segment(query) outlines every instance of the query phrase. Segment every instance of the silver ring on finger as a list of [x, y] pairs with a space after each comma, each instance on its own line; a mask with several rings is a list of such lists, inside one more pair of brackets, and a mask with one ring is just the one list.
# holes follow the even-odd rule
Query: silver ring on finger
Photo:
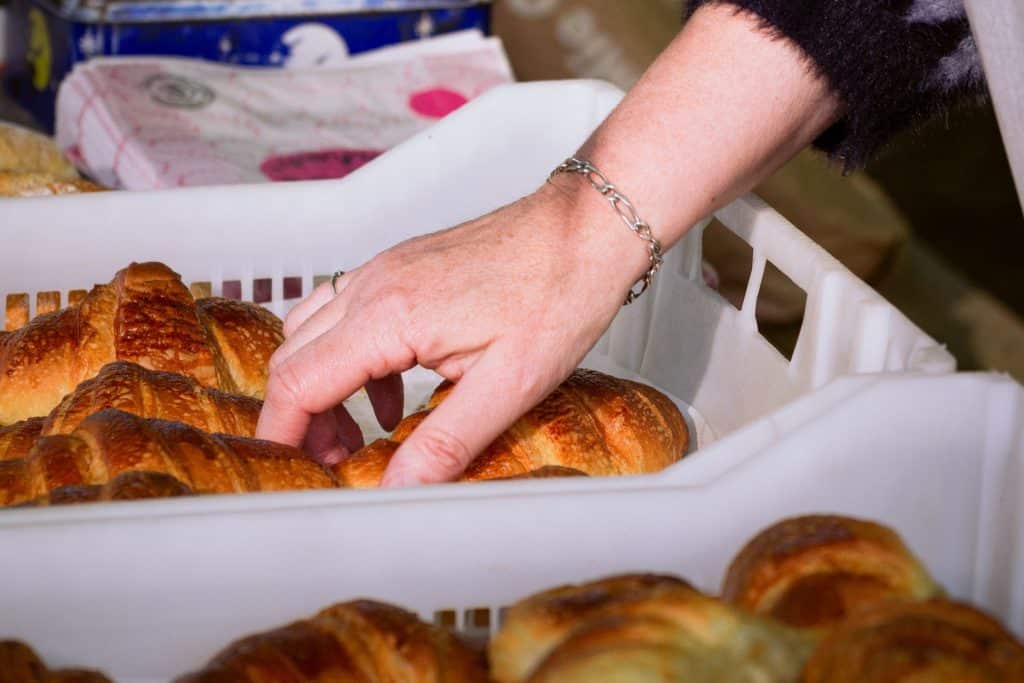
[[337, 270], [332, 274], [330, 282], [332, 291], [335, 295], [339, 294], [336, 286], [338, 281], [341, 277], [345, 275], [345, 270]]

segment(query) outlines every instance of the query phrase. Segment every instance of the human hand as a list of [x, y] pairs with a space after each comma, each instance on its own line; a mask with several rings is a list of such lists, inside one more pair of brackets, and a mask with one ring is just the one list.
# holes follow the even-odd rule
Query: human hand
[[[306, 448], [324, 461], [336, 461], [362, 442], [358, 429], [339, 403], [365, 384], [383, 428], [393, 427], [402, 412], [399, 373], [419, 363], [459, 384], [401, 446], [384, 476], [385, 486], [435, 482], [456, 477], [476, 454], [565, 378], [607, 327], [632, 284], [649, 266], [645, 246], [623, 224], [604, 198], [579, 177], [558, 176], [534, 194], [476, 221], [402, 243], [339, 279], [337, 295], [323, 285], [286, 318], [286, 341], [274, 356], [257, 436]], [[699, 9], [676, 39], [578, 152], [614, 180], [650, 223], [664, 247], [671, 247], [692, 224], [751, 188], [827, 128], [839, 114], [842, 104], [825, 80], [808, 67], [798, 47], [763, 30], [756, 17], [716, 3]]]
[[384, 476], [385, 487], [444, 481], [458, 476], [471, 460], [510, 425], [565, 379], [605, 330], [648, 260], [642, 242], [623, 227], [604, 199], [578, 178], [558, 178], [528, 197], [484, 217], [449, 230], [412, 239], [386, 251], [337, 280], [337, 296], [327, 283], [293, 310], [285, 322], [286, 341], [274, 356], [257, 437], [300, 446], [325, 462], [336, 462], [362, 443], [355, 424], [339, 403], [365, 384], [381, 426], [389, 430], [401, 418], [401, 372], [419, 363], [458, 385], [401, 446]]

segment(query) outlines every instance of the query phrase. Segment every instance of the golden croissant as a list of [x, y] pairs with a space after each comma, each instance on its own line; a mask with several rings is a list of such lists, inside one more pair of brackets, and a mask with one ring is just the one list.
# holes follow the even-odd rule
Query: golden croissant
[[0, 460], [20, 458], [26, 456], [40, 436], [71, 433], [87, 416], [108, 408], [116, 409], [142, 417], [178, 421], [208, 432], [250, 437], [254, 435], [262, 403], [257, 399], [223, 392], [205, 387], [188, 377], [171, 373], [149, 370], [133, 363], [120, 361], [104, 366], [96, 376], [82, 382], [44, 419], [34, 418], [6, 427], [0, 427]]
[[24, 327], [12, 332], [0, 332], [0, 425], [8, 425], [27, 418], [46, 415], [81, 382], [96, 375], [102, 367], [116, 360], [130, 361], [150, 369], [176, 373], [193, 378], [203, 386], [261, 398], [266, 385], [268, 360], [283, 338], [281, 321], [260, 306], [218, 298], [194, 300], [178, 275], [160, 263], [133, 264], [117, 273], [111, 284], [95, 286], [77, 305], [36, 317]]
[[171, 476], [196, 493], [233, 493], [338, 487], [338, 482], [329, 470], [296, 448], [253, 439], [225, 435], [209, 434], [179, 422], [146, 419], [109, 408], [89, 416], [71, 434], [47, 436], [38, 440], [29, 455], [21, 459], [0, 462], [0, 505], [13, 505], [38, 499], [61, 487], [103, 485], [125, 472], [136, 471], [160, 472]]
[[0, 426], [0, 461], [21, 458], [27, 455], [41, 436], [45, 418], [38, 417], [24, 420], [8, 426]]
[[505, 622], [489, 646], [492, 678], [498, 683], [588, 683], [600, 681], [662, 681], [668, 683], [704, 683], [731, 682], [788, 683], [796, 680], [815, 643], [815, 635], [745, 613], [669, 577], [650, 577], [629, 575], [546, 591], [513, 605], [506, 614]]
[[229, 646], [212, 660], [203, 670], [177, 679], [177, 683], [226, 683], [303, 682], [402, 683], [487, 683], [488, 679], [483, 662], [447, 630], [421, 622], [416, 616], [397, 607], [366, 600], [337, 604], [322, 611], [313, 618], [243, 639]]
[[725, 600], [754, 613], [774, 617], [794, 627], [829, 628], [860, 609], [889, 600], [923, 600], [939, 594], [941, 589], [893, 530], [871, 522], [833, 515], [811, 515], [784, 520], [760, 532], [738, 554], [729, 567], [722, 591]]
[[30, 647], [18, 641], [4, 640], [0, 642], [0, 683], [110, 683], [110, 679], [98, 672], [78, 669], [50, 670]]
[[[588, 370], [577, 370], [542, 402], [522, 417], [471, 463], [460, 479], [464, 481], [510, 478], [552, 466], [596, 476], [635, 474], [656, 472], [679, 460], [686, 452], [689, 436], [686, 424], [677, 407], [668, 397], [652, 387]], [[446, 381], [435, 392], [424, 410], [403, 419], [389, 439], [372, 443], [335, 467], [335, 472], [344, 485], [359, 488], [377, 487], [389, 461], [400, 444], [451, 391], [452, 385]]]
[[919, 602], [886, 602], [857, 613], [831, 631], [815, 651], [803, 674], [803, 683], [888, 683], [892, 681], [916, 681], [942, 683], [1004, 683], [1024, 681], [1024, 647], [996, 621], [969, 606], [940, 599]]
[[67, 485], [56, 488], [43, 495], [18, 505], [18, 507], [37, 507], [95, 502], [140, 500], [160, 498], [170, 498], [193, 495], [194, 491], [171, 475], [159, 472], [135, 470], [123, 472], [104, 484]]

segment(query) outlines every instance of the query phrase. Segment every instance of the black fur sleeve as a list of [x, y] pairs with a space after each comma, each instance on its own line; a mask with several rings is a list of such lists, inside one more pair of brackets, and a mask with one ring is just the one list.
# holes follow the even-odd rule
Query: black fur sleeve
[[846, 115], [814, 143], [842, 163], [847, 170], [862, 166], [895, 132], [942, 111], [958, 98], [984, 95], [985, 87], [980, 59], [966, 20], [962, 0], [690, 0], [688, 14], [705, 4], [722, 1], [757, 15], [771, 34], [788, 39], [801, 48], [815, 69], [841, 97], [846, 106]]

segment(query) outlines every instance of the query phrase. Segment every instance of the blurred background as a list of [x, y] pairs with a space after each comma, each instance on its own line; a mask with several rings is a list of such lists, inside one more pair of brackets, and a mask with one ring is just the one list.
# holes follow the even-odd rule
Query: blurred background
[[[845, 177], [817, 153], [806, 151], [757, 189], [760, 195], [884, 295], [935, 338], [948, 344], [963, 369], [998, 369], [1024, 380], [1024, 287], [1024, 263], [1018, 254], [1024, 241], [1024, 221], [991, 107], [975, 104], [962, 107], [916, 131], [909, 131], [894, 140], [865, 171]], [[502, 38], [517, 79], [601, 78], [627, 89], [679, 30], [685, 0], [496, 0], [493, 4], [493, 33]], [[803, 292], [776, 270], [768, 274], [758, 309], [762, 329], [783, 352], [792, 350], [805, 305]], [[705, 235], [705, 256], [717, 268], [722, 293], [736, 303], [741, 299], [750, 267], [750, 248], [725, 230], [711, 226]], [[0, 93], [0, 118], [35, 127], [40, 125], [9, 97]], [[0, 9], [0, 36], [27, 43], [28, 37], [2, 28], [12, 18]]]

